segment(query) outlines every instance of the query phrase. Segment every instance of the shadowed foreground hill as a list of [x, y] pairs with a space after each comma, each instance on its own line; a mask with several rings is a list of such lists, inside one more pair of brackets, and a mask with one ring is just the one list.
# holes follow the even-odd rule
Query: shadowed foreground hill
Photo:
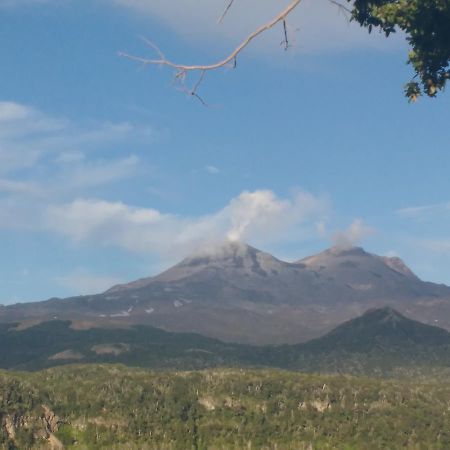
[[358, 318], [346, 322], [322, 337], [296, 346], [281, 346], [273, 355], [281, 360], [272, 360], [272, 365], [316, 372], [363, 374], [388, 376], [397, 375], [412, 375], [438, 373], [446, 374], [450, 366], [450, 333], [445, 330], [409, 319], [390, 307], [370, 310]]
[[356, 352], [371, 351], [375, 347], [385, 350], [395, 347], [403, 347], [419, 345], [432, 347], [450, 344], [450, 333], [438, 327], [428, 325], [409, 319], [390, 307], [386, 307], [368, 311], [358, 318], [349, 321], [339, 326], [325, 336], [310, 342], [307, 347], [311, 348], [332, 350], [334, 348]]
[[219, 370], [199, 372], [150, 372], [118, 366], [68, 366], [35, 373], [14, 373], [0, 372], [0, 445], [9, 449], [57, 448], [58, 443], [69, 449], [200, 449], [296, 449], [300, 450], [321, 449], [371, 450], [380, 449], [450, 449], [449, 384], [395, 382], [361, 378], [309, 375], [271, 370]]
[[444, 376], [450, 368], [450, 334], [445, 330], [408, 319], [390, 308], [369, 311], [360, 317], [343, 324], [323, 337], [303, 344], [272, 347], [255, 347], [246, 345], [230, 344], [195, 334], [173, 333], [147, 326], [137, 326], [126, 329], [103, 329], [75, 330], [70, 327], [70, 322], [55, 321], [20, 330], [4, 325], [0, 327], [0, 368], [35, 370], [70, 363], [116, 363], [158, 369], [174, 369], [187, 370], [217, 367], [272, 367], [313, 372], [363, 374], [373, 376], [414, 375], [431, 374]]
[[13, 325], [0, 325], [0, 368], [21, 370], [34, 370], [71, 363], [94, 363], [98, 362], [115, 363], [159, 369], [181, 369], [186, 370], [220, 366], [232, 366], [243, 364], [250, 352], [250, 347], [226, 344], [219, 341], [194, 334], [180, 333], [172, 333], [148, 326], [137, 326], [126, 329], [102, 329], [75, 330], [70, 327], [70, 321], [56, 321], [46, 322], [24, 330], [16, 330]]

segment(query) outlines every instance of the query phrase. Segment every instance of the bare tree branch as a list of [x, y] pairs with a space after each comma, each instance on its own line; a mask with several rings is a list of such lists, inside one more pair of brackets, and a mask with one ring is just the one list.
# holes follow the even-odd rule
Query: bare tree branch
[[350, 22], [352, 14], [352, 10], [345, 5], [335, 0], [328, 0], [330, 3], [336, 6], [337, 6], [338, 10], [343, 13], [344, 17], [346, 18], [348, 22]]
[[141, 38], [146, 44], [157, 52], [161, 60], [162, 59], [166, 59], [165, 56], [159, 48], [155, 44], [144, 37], [141, 37]]
[[340, 3], [339, 1], [333, 0], [329, 0], [329, 2], [333, 4], [339, 8], [345, 11], [346, 12], [351, 14], [352, 12], [352, 10], [344, 4]]
[[219, 18], [218, 21], [218, 23], [222, 23], [222, 22], [230, 9], [232, 6], [234, 2], [234, 0], [229, 0], [229, 2], [222, 14]]
[[[147, 42], [152, 48], [156, 50], [159, 56], [159, 59], [149, 59], [132, 55], [127, 53], [119, 53], [120, 56], [142, 63], [145, 65], [158, 65], [170, 67], [175, 69], [179, 72], [185, 72], [200, 71], [205, 72], [215, 70], [227, 66], [230, 62], [235, 65], [237, 57], [255, 38], [273, 27], [280, 22], [284, 22], [286, 18], [301, 2], [301, 0], [291, 0], [290, 4], [280, 12], [270, 21], [261, 26], [244, 39], [240, 45], [230, 54], [224, 59], [213, 64], [207, 65], [187, 65], [176, 63], [165, 58], [163, 54], [155, 44]], [[234, 3], [230, 0], [229, 7]]]

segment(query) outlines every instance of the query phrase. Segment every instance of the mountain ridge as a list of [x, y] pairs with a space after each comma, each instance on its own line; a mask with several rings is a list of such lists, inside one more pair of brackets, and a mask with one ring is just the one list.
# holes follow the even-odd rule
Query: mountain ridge
[[437, 324], [450, 331], [450, 287], [422, 281], [398, 258], [383, 257], [369, 253], [359, 247], [346, 248], [334, 247], [317, 254], [292, 262], [282, 261], [267, 253], [242, 243], [234, 242], [195, 253], [158, 275], [115, 286], [100, 294], [0, 307], [0, 322], [20, 322], [24, 327], [54, 318], [72, 321], [75, 328], [106, 327], [125, 327], [138, 324], [151, 325], [168, 331], [197, 333], [225, 341], [264, 345], [268, 344], [297, 343], [319, 337], [341, 323], [359, 315], [368, 309], [390, 305], [408, 317], [430, 324]]

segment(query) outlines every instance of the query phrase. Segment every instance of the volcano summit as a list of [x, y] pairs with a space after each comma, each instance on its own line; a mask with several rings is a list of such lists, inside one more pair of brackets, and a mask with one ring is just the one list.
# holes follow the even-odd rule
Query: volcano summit
[[99, 327], [122, 327], [134, 324], [148, 324], [165, 330], [181, 332], [193, 332], [231, 342], [258, 344], [296, 343], [320, 336], [345, 321], [358, 316], [370, 308], [379, 308], [389, 305], [410, 318], [450, 330], [450, 287], [422, 281], [398, 258], [383, 257], [369, 253], [359, 247], [345, 248], [333, 247], [318, 254], [289, 263], [245, 244], [230, 242], [192, 255], [159, 275], [116, 286], [101, 294], [0, 307], [0, 322], [19, 322], [24, 326], [56, 318], [72, 321], [75, 328]]

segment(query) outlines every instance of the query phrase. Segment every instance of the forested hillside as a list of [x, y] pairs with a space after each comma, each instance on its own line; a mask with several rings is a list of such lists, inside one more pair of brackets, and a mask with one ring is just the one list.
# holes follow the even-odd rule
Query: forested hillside
[[271, 370], [220, 370], [196, 372], [151, 372], [119, 366], [98, 365], [55, 368], [35, 373], [20, 373], [0, 372], [0, 412], [2, 427], [0, 441], [5, 449], [45, 448], [104, 449], [280, 449], [450, 449], [450, 384], [429, 382], [415, 383], [335, 376], [319, 376]]
[[74, 330], [68, 321], [55, 320], [24, 329], [18, 329], [13, 324], [0, 326], [0, 368], [19, 370], [38, 370], [71, 363], [110, 363], [161, 370], [195, 370], [220, 367], [257, 368], [268, 367], [317, 373], [330, 373], [372, 376], [435, 376], [445, 380], [450, 372], [450, 333], [445, 330], [408, 319], [391, 308], [369, 311], [360, 317], [345, 323], [321, 338], [297, 345], [269, 346], [262, 347], [227, 343], [195, 334], [167, 332], [150, 326], [137, 326], [120, 329], [97, 328], [85, 330]]

